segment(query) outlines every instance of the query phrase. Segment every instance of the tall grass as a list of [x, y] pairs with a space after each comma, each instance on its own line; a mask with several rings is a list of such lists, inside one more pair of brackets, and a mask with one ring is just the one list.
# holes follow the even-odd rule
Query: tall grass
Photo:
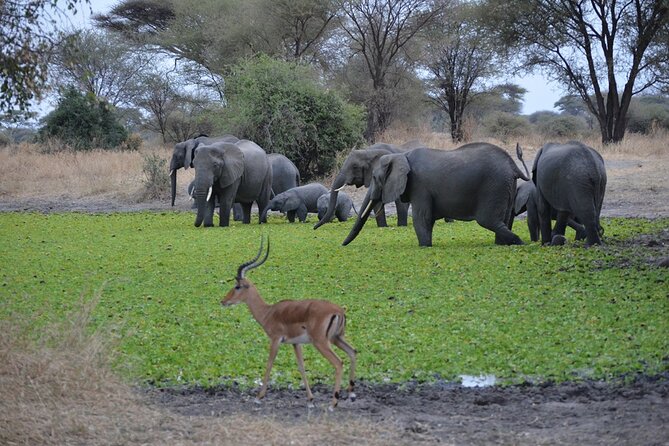
[[[23, 144], [19, 146], [10, 146], [0, 149], [0, 199], [23, 199], [40, 198], [66, 200], [94, 197], [109, 198], [122, 202], [139, 202], [161, 194], [147, 193], [145, 185], [147, 175], [143, 171], [144, 157], [153, 156], [168, 160], [171, 155], [172, 147], [146, 147], [138, 151], [101, 151], [79, 152], [65, 151], [46, 153], [37, 145]], [[595, 135], [583, 141], [601, 152], [605, 158], [634, 157], [669, 157], [669, 133], [659, 130], [651, 135], [628, 134], [620, 144], [604, 146]], [[396, 127], [385, 132], [377, 140], [398, 144], [418, 139], [430, 147], [449, 149], [457, 147], [447, 134], [432, 132], [425, 128], [410, 128]], [[547, 141], [542, 137], [535, 135], [508, 142], [473, 135], [473, 140], [490, 142], [498, 145], [513, 153], [517, 141], [523, 146], [527, 158], [531, 158], [536, 150]], [[184, 190], [194, 174], [189, 170], [178, 174], [179, 190]], [[320, 180], [329, 185], [333, 174]]]

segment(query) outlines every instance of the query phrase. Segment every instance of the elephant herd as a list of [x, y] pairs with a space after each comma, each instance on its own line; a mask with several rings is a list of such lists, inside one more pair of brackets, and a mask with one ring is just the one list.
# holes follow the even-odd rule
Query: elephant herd
[[179, 143], [175, 147], [170, 166], [172, 205], [175, 199], [177, 169], [195, 167], [195, 177], [189, 188], [197, 209], [195, 225], [213, 226], [214, 204], [219, 203], [220, 226], [228, 226], [231, 209], [235, 203], [241, 206], [242, 221], [249, 224], [252, 202], [258, 205], [260, 223], [266, 222], [268, 211], [282, 211], [291, 223], [297, 218], [303, 223], [308, 213], [317, 213], [319, 220], [314, 229], [336, 218], [344, 222], [351, 214], [352, 201], [341, 189], [347, 185], [367, 188], [357, 219], [343, 243], [347, 245], [356, 238], [373, 211], [378, 226], [387, 226], [384, 205], [395, 202], [399, 226], [407, 226], [409, 204], [419, 246], [431, 246], [434, 223], [439, 219], [473, 221], [495, 234], [495, 243], [503, 245], [523, 244], [522, 240], [511, 231], [515, 216], [526, 211], [531, 241], [541, 240], [542, 244], [563, 244], [567, 224], [576, 231], [576, 239], [586, 239], [586, 246], [601, 243], [600, 213], [607, 181], [604, 161], [597, 151], [579, 142], [545, 144], [535, 155], [531, 176], [523, 159], [521, 146], [516, 146], [516, 154], [524, 168], [524, 173], [506, 151], [490, 143], [470, 143], [453, 150], [430, 149], [415, 140], [400, 146], [382, 143], [350, 152], [329, 189], [318, 183], [300, 185], [300, 175], [294, 164], [282, 154], [268, 154], [254, 142], [227, 135], [215, 139], [203, 136]]

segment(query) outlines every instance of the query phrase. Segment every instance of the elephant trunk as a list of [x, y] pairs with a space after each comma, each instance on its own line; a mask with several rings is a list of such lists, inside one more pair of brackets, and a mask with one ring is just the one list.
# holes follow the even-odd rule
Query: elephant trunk
[[361, 206], [362, 210], [349, 234], [342, 244], [343, 246], [347, 245], [355, 239], [359, 233], [366, 222], [373, 209], [380, 203], [379, 199], [369, 199], [369, 191]]
[[330, 192], [330, 196], [327, 211], [319, 221], [314, 225], [314, 229], [317, 229], [324, 224], [332, 220], [335, 213], [337, 200], [338, 196], [339, 190], [346, 185], [345, 182], [344, 176], [340, 171], [340, 173], [335, 180], [332, 185]]
[[171, 183], [171, 206], [175, 205], [176, 190], [177, 180], [177, 169], [173, 168], [170, 173]]
[[210, 202], [210, 195], [212, 191], [211, 187], [207, 188], [199, 189], [196, 187], [193, 193], [197, 211], [194, 225], [199, 228], [204, 222], [205, 226], [210, 226], [213, 219], [213, 211], [214, 209]]

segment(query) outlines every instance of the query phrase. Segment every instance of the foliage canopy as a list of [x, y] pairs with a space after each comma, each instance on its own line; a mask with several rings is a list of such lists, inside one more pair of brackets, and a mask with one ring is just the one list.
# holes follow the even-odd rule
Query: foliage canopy
[[118, 122], [114, 107], [90, 94], [84, 95], [72, 87], [64, 91], [55, 110], [45, 117], [45, 124], [40, 130], [39, 135], [41, 139], [55, 138], [77, 150], [89, 150], [95, 148], [114, 148], [120, 146], [128, 137], [128, 131]]
[[316, 74], [310, 67], [296, 63], [276, 60], [266, 56], [262, 56], [237, 65], [228, 78], [228, 106], [223, 113], [223, 126], [227, 132], [255, 141], [269, 153], [282, 153], [294, 162], [306, 181], [328, 174], [335, 166], [337, 152], [356, 147], [361, 141], [364, 114], [361, 108], [344, 102], [335, 92], [326, 90], [318, 81]]

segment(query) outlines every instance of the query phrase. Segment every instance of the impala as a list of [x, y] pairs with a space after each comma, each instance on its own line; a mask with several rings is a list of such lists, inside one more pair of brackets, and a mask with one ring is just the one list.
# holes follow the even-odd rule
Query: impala
[[352, 401], [355, 401], [354, 386], [354, 378], [356, 358], [356, 351], [344, 340], [345, 322], [346, 324], [345, 312], [342, 308], [330, 302], [322, 300], [284, 300], [272, 305], [265, 303], [254, 284], [244, 276], [246, 272], [263, 264], [268, 259], [270, 246], [268, 236], [267, 251], [263, 259], [258, 262], [263, 250], [263, 242], [261, 238], [260, 249], [255, 258], [239, 266], [235, 285], [220, 303], [224, 306], [246, 303], [255, 320], [261, 325], [270, 339], [269, 356], [262, 386], [257, 396], [258, 401], [264, 397], [267, 391], [270, 373], [280, 345], [284, 343], [293, 345], [298, 367], [306, 389], [309, 407], [312, 407], [313, 395], [309, 386], [304, 366], [301, 345], [310, 343], [335, 367], [335, 386], [330, 411], [338, 404], [343, 368], [342, 360], [331, 349], [331, 343], [345, 352], [351, 360], [348, 394]]

